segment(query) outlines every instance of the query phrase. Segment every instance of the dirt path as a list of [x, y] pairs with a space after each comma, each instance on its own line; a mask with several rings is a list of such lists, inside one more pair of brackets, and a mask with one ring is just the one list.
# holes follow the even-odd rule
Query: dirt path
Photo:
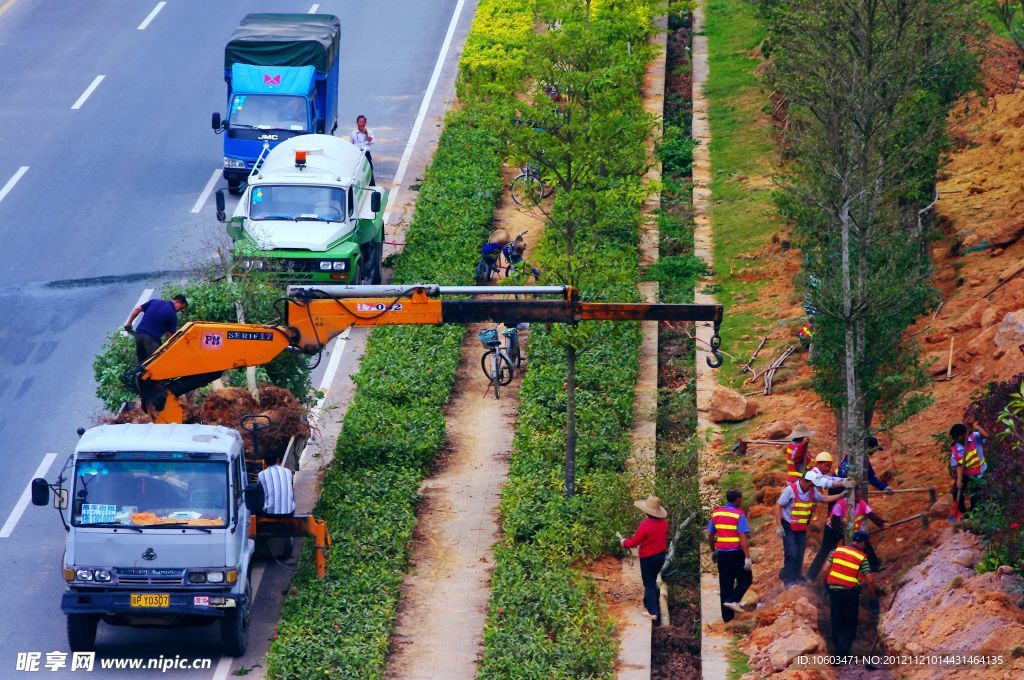
[[[501, 391], [501, 399], [495, 399], [480, 368], [481, 347], [477, 334], [485, 325], [477, 324], [469, 326], [452, 398], [446, 412], [448, 442], [435, 473], [424, 482], [412, 558], [412, 568], [403, 585], [398, 617], [385, 676], [392, 679], [467, 680], [475, 677], [490, 592], [490, 579], [493, 566], [492, 546], [501, 538], [497, 508], [507, 471], [516, 421], [520, 375]], [[497, 212], [495, 226], [505, 228], [513, 235], [529, 229], [528, 243], [532, 245], [540, 236], [543, 225], [539, 215], [518, 210], [506, 193]], [[528, 363], [528, 330], [521, 335]]]

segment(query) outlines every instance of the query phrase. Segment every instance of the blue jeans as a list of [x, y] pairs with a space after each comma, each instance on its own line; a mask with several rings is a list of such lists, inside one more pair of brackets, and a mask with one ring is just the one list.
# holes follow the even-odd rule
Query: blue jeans
[[789, 521], [781, 520], [784, 531], [783, 543], [784, 551], [784, 561], [783, 568], [779, 573], [779, 577], [785, 585], [796, 584], [803, 580], [802, 571], [807, 539], [807, 531], [792, 531]]
[[660, 611], [659, 594], [657, 586], [657, 577], [665, 561], [666, 551], [639, 559], [642, 579], [644, 587], [644, 605], [648, 613], [660, 617]]

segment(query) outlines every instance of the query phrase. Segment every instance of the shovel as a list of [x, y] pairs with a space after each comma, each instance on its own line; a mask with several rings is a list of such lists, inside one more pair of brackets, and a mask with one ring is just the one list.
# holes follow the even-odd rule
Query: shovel
[[879, 533], [895, 527], [899, 525], [912, 522], [919, 519], [921, 522], [922, 528], [928, 528], [929, 524], [928, 514], [925, 512], [921, 512], [906, 518], [887, 523], [884, 527], [872, 531], [873, 534]]
[[789, 445], [792, 442], [788, 440], [745, 440], [741, 439], [736, 442], [732, 448], [732, 452], [737, 455], [746, 455], [749, 444], [761, 444], [783, 446]]
[[[898, 489], [891, 490], [894, 493], [928, 492], [930, 501], [933, 505], [937, 500], [937, 495], [934, 488], [929, 488], [922, 487], [918, 488]], [[889, 493], [884, 491], [881, 493]]]

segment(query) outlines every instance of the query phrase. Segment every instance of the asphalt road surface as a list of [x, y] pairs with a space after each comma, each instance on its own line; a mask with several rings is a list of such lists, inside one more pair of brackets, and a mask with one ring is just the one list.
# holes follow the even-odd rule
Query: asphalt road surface
[[[158, 670], [100, 670], [102, 658], [211, 659], [207, 671], [168, 671], [169, 675], [223, 679], [237, 666], [221, 659], [218, 628], [133, 629], [100, 625], [95, 671], [46, 670], [47, 652], [66, 652], [65, 619], [60, 610], [63, 533], [55, 510], [27, 505], [27, 485], [37, 474], [53, 479], [76, 443], [75, 428], [92, 424], [101, 411], [90, 365], [108, 333], [119, 326], [141, 297], [180, 275], [187, 265], [209, 258], [224, 229], [215, 219], [211, 191], [221, 186], [222, 141], [210, 128], [210, 113], [224, 110], [223, 45], [246, 12], [317, 12], [338, 14], [342, 23], [339, 134], [347, 134], [357, 113], [366, 114], [378, 138], [374, 156], [377, 182], [391, 184], [440, 60], [431, 109], [451, 86], [458, 48], [441, 53], [452, 24], [456, 37], [466, 32], [476, 3], [457, 0], [376, 0], [369, 2], [142, 0], [0, 0], [0, 68], [4, 74], [0, 103], [0, 439], [4, 481], [0, 485], [0, 612], [0, 678], [27, 677], [17, 668], [19, 653], [40, 652], [40, 672], [50, 677], [117, 678], [164, 675]], [[273, 563], [264, 564], [250, 645], [264, 647], [289, 574]]]

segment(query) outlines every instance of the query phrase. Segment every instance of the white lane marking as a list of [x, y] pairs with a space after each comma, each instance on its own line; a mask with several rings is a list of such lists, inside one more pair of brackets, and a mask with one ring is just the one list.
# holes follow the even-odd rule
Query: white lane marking
[[[136, 303], [132, 308], [133, 312], [135, 308], [140, 306], [151, 298], [155, 290], [156, 289], [150, 288], [146, 288], [140, 295]], [[125, 322], [127, 325], [127, 317]]]
[[136, 29], [140, 31], [145, 30], [157, 15], [164, 7], [167, 3], [164, 1], [160, 1], [156, 5]]
[[[330, 359], [319, 387], [323, 395], [311, 409], [311, 414], [315, 423], [329, 396], [329, 390], [337, 374], [345, 348], [350, 337], [351, 327], [330, 343], [326, 349], [330, 355]], [[299, 469], [302, 469], [309, 464], [315, 452], [315, 447], [310, 441], [304, 448], [299, 459]]]
[[79, 110], [88, 98], [105, 78], [105, 75], [98, 75], [91, 83], [71, 107], [71, 110]]
[[217, 182], [218, 179], [223, 172], [219, 169], [215, 169], [199, 197], [196, 201], [191, 210], [191, 213], [199, 213], [209, 196]]
[[[226, 680], [229, 674], [232, 663], [235, 658], [227, 656], [221, 656], [213, 674], [212, 680]], [[252, 568], [253, 570], [251, 595], [254, 601], [258, 590], [264, 574], [265, 568], [265, 564], [259, 564]]]
[[310, 8], [308, 12], [310, 14], [316, 14], [320, 7], [320, 4], [313, 4]]
[[0, 190], [0, 201], [2, 201], [14, 187], [21, 178], [28, 170], [30, 166], [21, 166]]
[[413, 149], [426, 115], [452, 41], [465, 0], [459, 0], [452, 16], [446, 35], [420, 106], [419, 111], [399, 164], [393, 183], [388, 202], [388, 206], [383, 217], [384, 227], [388, 225], [392, 206], [397, 205], [397, 200], [411, 156]]
[[[31, 480], [30, 480], [14, 507], [6, 522], [0, 530], [0, 538], [7, 538], [11, 536], [15, 527], [29, 503], [31, 498]], [[57, 456], [57, 453], [47, 453], [31, 478], [44, 477]]]

